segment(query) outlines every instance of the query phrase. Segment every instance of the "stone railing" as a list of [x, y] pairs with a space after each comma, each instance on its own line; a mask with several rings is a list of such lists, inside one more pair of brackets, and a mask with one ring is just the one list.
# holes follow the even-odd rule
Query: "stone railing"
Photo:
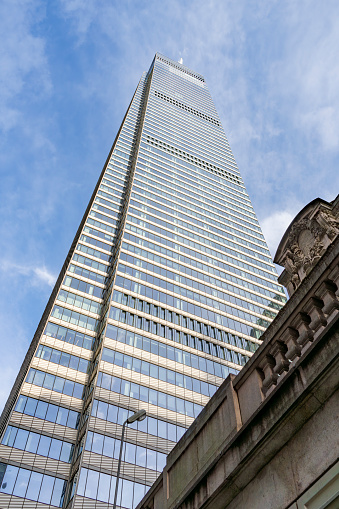
[[[338, 237], [319, 262], [304, 281], [302, 286], [298, 289], [280, 312], [262, 337], [263, 343], [234, 381], [234, 388], [239, 393], [243, 422], [275, 388], [284, 378], [311, 346], [336, 319], [339, 313], [339, 239]], [[245, 402], [241, 406], [241, 396], [243, 396]]]

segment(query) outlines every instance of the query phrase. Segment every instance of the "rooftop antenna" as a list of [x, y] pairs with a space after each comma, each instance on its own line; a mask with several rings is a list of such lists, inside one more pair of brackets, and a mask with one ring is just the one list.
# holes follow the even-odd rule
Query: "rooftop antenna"
[[178, 61], [179, 64], [183, 64], [183, 58], [180, 58]]

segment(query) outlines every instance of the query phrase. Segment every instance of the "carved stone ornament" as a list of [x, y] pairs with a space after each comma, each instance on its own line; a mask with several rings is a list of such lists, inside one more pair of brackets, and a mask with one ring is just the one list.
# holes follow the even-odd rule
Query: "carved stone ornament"
[[322, 225], [326, 230], [326, 232], [328, 236], [332, 241], [335, 239], [339, 232], [339, 222], [337, 218], [331, 213], [330, 212], [320, 208], [317, 219], [320, 225]]
[[339, 195], [334, 201], [329, 203], [318, 198], [302, 209], [287, 229], [278, 248], [274, 261], [285, 268], [279, 279], [279, 280], [287, 289], [290, 296], [317, 263], [328, 247], [339, 234]]

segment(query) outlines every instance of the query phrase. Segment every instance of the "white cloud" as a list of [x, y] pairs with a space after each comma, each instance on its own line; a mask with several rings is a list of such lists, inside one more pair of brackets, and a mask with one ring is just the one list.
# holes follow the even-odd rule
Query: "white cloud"
[[96, 17], [100, 11], [105, 11], [106, 7], [105, 7], [104, 3], [101, 3], [101, 8], [98, 9], [98, 4], [93, 0], [86, 0], [86, 3], [82, 0], [60, 0], [60, 3], [63, 9], [63, 11], [66, 17], [72, 20], [73, 24], [77, 31], [78, 41], [79, 45], [83, 41], [91, 25]]
[[37, 268], [33, 269], [34, 274], [35, 274], [38, 279], [38, 281], [45, 283], [49, 286], [53, 287], [56, 281], [56, 276], [48, 271], [45, 266], [41, 268]]
[[[301, 124], [308, 132], [317, 133], [319, 141], [320, 139], [324, 150], [335, 150], [339, 148], [339, 102], [337, 109], [332, 106], [326, 106], [320, 107], [312, 111], [306, 112], [300, 115]], [[338, 88], [339, 86], [339, 80], [338, 82]]]
[[294, 120], [294, 128], [301, 131], [323, 151], [330, 151], [339, 149], [339, 66], [337, 50], [339, 43], [339, 4], [335, 2], [328, 2], [325, 9], [324, 3], [299, 1], [301, 2], [289, 2], [282, 9], [282, 19], [286, 32], [289, 36], [285, 41], [284, 50], [280, 58], [271, 64], [270, 71], [270, 83], [271, 93], [280, 98], [281, 109]]
[[11, 389], [42, 313], [51, 288], [55, 284], [56, 276], [43, 264], [16, 263], [8, 259], [0, 259], [0, 321], [1, 325], [0, 340], [2, 347], [0, 399], [0, 414]]
[[53, 287], [57, 278], [56, 276], [47, 269], [45, 265], [42, 265], [38, 267], [30, 265], [25, 265], [11, 262], [7, 260], [0, 260], [0, 271], [5, 274], [6, 279], [16, 279], [23, 276], [26, 278], [25, 283], [29, 286], [46, 286]]
[[261, 226], [270, 251], [274, 257], [275, 253], [280, 241], [286, 230], [289, 225], [294, 218], [296, 214], [294, 214], [289, 211], [285, 210], [286, 211], [278, 211], [267, 217], [261, 221]]
[[31, 94], [40, 96], [51, 88], [51, 84], [48, 69], [44, 40], [33, 33], [32, 28], [39, 20], [39, 2], [27, 0], [5, 0], [0, 7], [0, 25], [1, 41], [0, 64], [1, 71], [0, 90], [0, 128], [5, 131], [13, 128], [20, 122], [21, 114], [19, 103], [16, 99], [18, 95], [24, 92], [26, 97]]

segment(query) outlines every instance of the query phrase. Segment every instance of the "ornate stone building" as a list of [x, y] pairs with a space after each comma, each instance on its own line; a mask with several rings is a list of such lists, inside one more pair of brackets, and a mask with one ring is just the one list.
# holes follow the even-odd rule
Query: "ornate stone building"
[[282, 238], [275, 257], [274, 262], [285, 268], [278, 281], [285, 286], [290, 296], [291, 296], [324, 253], [328, 247], [335, 239], [339, 232], [339, 201], [338, 196], [333, 202], [329, 203], [319, 198], [315, 199], [301, 210], [289, 227]]
[[263, 335], [263, 343], [251, 359], [237, 376], [229, 375], [225, 381], [167, 458], [166, 468], [137, 508], [145, 509], [335, 509], [339, 507], [338, 423], [339, 335], [339, 197], [330, 203], [320, 199], [314, 200], [299, 213], [288, 228], [278, 248], [275, 262], [286, 267], [279, 279], [288, 289], [290, 299]]

